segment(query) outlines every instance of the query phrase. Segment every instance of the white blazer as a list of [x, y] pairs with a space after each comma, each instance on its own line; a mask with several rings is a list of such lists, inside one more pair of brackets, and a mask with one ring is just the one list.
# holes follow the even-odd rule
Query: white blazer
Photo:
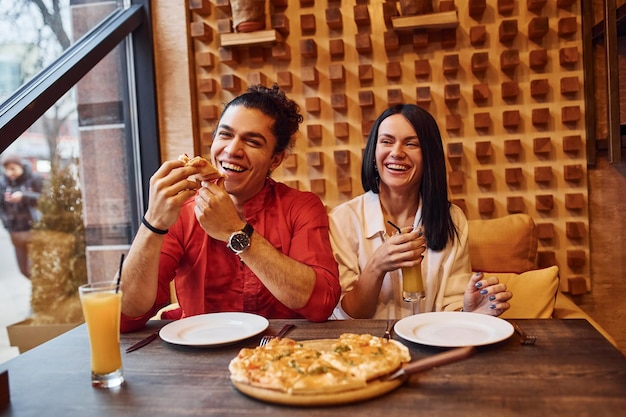
[[[353, 288], [367, 262], [374, 252], [389, 237], [386, 232], [386, 227], [378, 194], [370, 191], [336, 207], [330, 213], [330, 234], [335, 258], [338, 263], [342, 297]], [[467, 283], [471, 276], [471, 265], [469, 256], [467, 219], [459, 207], [451, 204], [450, 213], [458, 232], [459, 238], [452, 241], [441, 251], [426, 250], [421, 264], [426, 296], [423, 311], [439, 311], [460, 309], [463, 305], [463, 298]], [[397, 319], [415, 314], [411, 304], [402, 299], [402, 282], [400, 269], [386, 273], [384, 278], [374, 319]], [[341, 300], [330, 319], [347, 319], [351, 318], [341, 307]], [[414, 228], [418, 227], [422, 206], [420, 202], [415, 218]]]

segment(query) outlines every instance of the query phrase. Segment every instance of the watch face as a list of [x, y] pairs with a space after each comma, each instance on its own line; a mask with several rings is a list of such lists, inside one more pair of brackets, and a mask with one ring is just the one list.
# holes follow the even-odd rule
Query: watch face
[[250, 238], [246, 233], [242, 232], [237, 232], [231, 236], [230, 240], [229, 245], [233, 251], [237, 252], [241, 252], [247, 248], [250, 244]]

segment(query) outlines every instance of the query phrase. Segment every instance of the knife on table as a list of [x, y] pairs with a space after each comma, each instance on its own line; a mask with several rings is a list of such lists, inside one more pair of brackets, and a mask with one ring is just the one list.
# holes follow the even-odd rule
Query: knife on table
[[424, 358], [415, 361], [405, 365], [401, 368], [386, 378], [386, 380], [391, 380], [406, 375], [410, 375], [421, 371], [426, 370], [442, 365], [462, 360], [468, 358], [475, 352], [475, 348], [471, 346], [466, 346], [453, 349]]
[[147, 345], [153, 341], [158, 337], [159, 333], [160, 332], [156, 331], [151, 334], [138, 342], [132, 345], [125, 350], [126, 353], [129, 353], [139, 349]]

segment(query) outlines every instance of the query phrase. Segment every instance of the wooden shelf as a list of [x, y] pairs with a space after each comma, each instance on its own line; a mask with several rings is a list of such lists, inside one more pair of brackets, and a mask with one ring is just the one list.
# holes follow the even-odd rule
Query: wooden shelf
[[412, 16], [396, 17], [391, 18], [393, 28], [397, 30], [428, 29], [442, 29], [455, 28], [459, 26], [458, 13], [456, 10]]
[[262, 44], [271, 44], [282, 40], [282, 36], [275, 30], [264, 30], [262, 31], [257, 31], [241, 33], [226, 33], [221, 35], [220, 40], [222, 47], [239, 46]]

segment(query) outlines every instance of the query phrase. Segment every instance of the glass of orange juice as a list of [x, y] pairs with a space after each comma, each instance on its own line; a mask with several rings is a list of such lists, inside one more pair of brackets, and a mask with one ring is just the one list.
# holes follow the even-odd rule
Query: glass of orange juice
[[421, 264], [417, 266], [408, 268], [402, 268], [403, 297], [404, 301], [411, 302], [418, 302], [425, 298], [425, 291], [422, 277]]
[[425, 306], [425, 291], [422, 277], [421, 264], [414, 267], [406, 268], [401, 268], [402, 274], [403, 296], [404, 301], [410, 303], [410, 306], [412, 314], [416, 314], [424, 312]]
[[[425, 299], [425, 290], [422, 276], [421, 263], [414, 267], [401, 268], [403, 289], [402, 294], [404, 301], [411, 303], [411, 309], [414, 314], [423, 312]], [[395, 228], [398, 234], [402, 234], [402, 229], [392, 222], [388, 220], [387, 222], [394, 228]], [[419, 237], [423, 236], [423, 231], [421, 227], [418, 230], [418, 235]]]
[[[424, 312], [425, 294], [425, 289], [422, 274], [421, 263], [416, 266], [405, 268], [401, 268], [402, 274], [403, 296], [404, 301], [412, 303], [411, 307], [414, 314]], [[422, 236], [423, 232], [420, 228], [418, 236]]]
[[100, 282], [83, 285], [79, 287], [79, 294], [83, 312], [88, 331], [91, 351], [91, 378], [93, 387], [106, 388], [119, 387], [124, 381], [120, 348], [120, 336], [121, 292], [117, 283], [113, 282]]

